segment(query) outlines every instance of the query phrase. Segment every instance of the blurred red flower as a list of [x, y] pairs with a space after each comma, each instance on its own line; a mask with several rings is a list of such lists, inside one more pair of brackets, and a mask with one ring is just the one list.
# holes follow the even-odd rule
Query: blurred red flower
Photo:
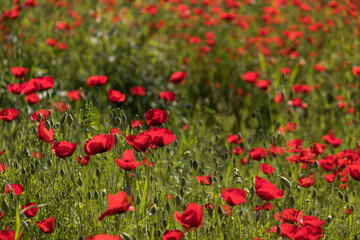
[[145, 96], [146, 95], [145, 88], [142, 86], [135, 86], [130, 89], [130, 90], [133, 96], [137, 96], [137, 95], [141, 96]]
[[6, 109], [2, 109], [4, 110], [0, 111], [0, 119], [4, 121], [9, 122], [13, 120], [18, 116], [19, 112], [17, 109], [12, 108], [8, 108]]
[[42, 231], [45, 233], [50, 234], [52, 233], [54, 229], [54, 225], [55, 219], [52, 217], [50, 217], [46, 219], [45, 220], [36, 222], [37, 225], [40, 229]]
[[85, 240], [121, 240], [123, 239], [119, 236], [115, 236], [106, 234], [98, 234], [96, 235], [88, 238]]
[[276, 187], [275, 185], [268, 181], [264, 179], [257, 176], [256, 175], [255, 186], [256, 194], [261, 198], [266, 201], [269, 201], [275, 199], [282, 198], [284, 194], [284, 191], [281, 190]]
[[110, 102], [114, 103], [123, 102], [125, 101], [125, 94], [123, 94], [119, 91], [113, 90], [114, 89], [109, 89], [108, 91], [108, 95]]
[[168, 116], [166, 112], [160, 109], [151, 109], [145, 114], [145, 118], [147, 122], [147, 125], [152, 126], [154, 126], [159, 125], [168, 121]]
[[182, 71], [178, 71], [180, 72], [174, 72], [170, 77], [169, 82], [171, 82], [175, 84], [184, 84], [186, 79], [186, 72]]
[[112, 135], [99, 134], [94, 136], [86, 142], [84, 146], [84, 150], [87, 155], [94, 155], [100, 153], [107, 152], [111, 150], [115, 143], [115, 137]]
[[108, 79], [107, 76], [102, 75], [100, 76], [90, 76], [88, 79], [87, 84], [88, 86], [92, 86], [105, 85]]
[[41, 140], [47, 143], [53, 143], [54, 137], [54, 128], [50, 128], [48, 131], [47, 129], [44, 121], [41, 121], [38, 127], [37, 137], [39, 141]]
[[195, 203], [191, 203], [186, 206], [186, 210], [184, 211], [182, 215], [178, 212], [175, 212], [174, 216], [175, 216], [176, 221], [178, 222], [184, 227], [188, 229], [195, 228], [200, 228], [203, 222], [203, 211], [202, 206]]
[[163, 235], [162, 239], [165, 240], [179, 240], [183, 238], [184, 234], [185, 233], [179, 230], [166, 230]]
[[176, 100], [176, 93], [175, 93], [171, 91], [164, 91], [159, 93], [160, 98], [165, 100], [171, 102]]
[[223, 190], [221, 196], [226, 202], [228, 204], [232, 206], [235, 206], [244, 203], [246, 203], [246, 197], [247, 195], [245, 191], [241, 189], [233, 188], [229, 188], [231, 189]]
[[[22, 206], [23, 209], [27, 209], [24, 212], [25, 216], [31, 218], [35, 216], [36, 216], [37, 212], [38, 212], [38, 208], [33, 206], [37, 206], [37, 204], [35, 203], [30, 203], [32, 202], [28, 203]], [[31, 207], [33, 208], [28, 208]]]
[[15, 77], [18, 78], [23, 78], [25, 76], [29, 69], [28, 68], [20, 67], [11, 67], [10, 70]]
[[127, 199], [127, 193], [123, 191], [121, 191], [114, 195], [110, 194], [107, 194], [108, 202], [108, 207], [106, 211], [102, 213], [98, 220], [101, 221], [104, 217], [114, 215], [119, 213], [123, 213], [129, 210], [134, 212], [134, 208], [131, 204], [133, 199], [133, 195], [130, 196], [129, 201]]
[[68, 157], [72, 156], [76, 148], [77, 144], [77, 142], [75, 143], [73, 143], [65, 141], [61, 141], [59, 142], [55, 142], [52, 147], [52, 149], [56, 156], [60, 158], [64, 159], [67, 157]]

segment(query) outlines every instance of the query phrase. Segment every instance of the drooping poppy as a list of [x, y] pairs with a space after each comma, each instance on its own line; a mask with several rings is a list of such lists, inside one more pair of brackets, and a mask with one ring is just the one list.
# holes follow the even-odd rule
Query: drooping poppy
[[126, 97], [125, 94], [124, 94], [119, 91], [111, 89], [109, 89], [108, 92], [108, 97], [110, 101], [110, 102], [115, 103], [124, 102]]
[[38, 206], [37, 205], [36, 203], [30, 203], [32, 202], [28, 203], [22, 206], [23, 209], [27, 209], [24, 212], [25, 216], [30, 218], [35, 217], [38, 211], [38, 208], [34, 206]]
[[84, 146], [84, 150], [87, 155], [95, 155], [99, 153], [107, 152], [111, 150], [115, 143], [115, 137], [112, 135], [100, 134], [94, 136], [86, 142]]
[[143, 161], [141, 162], [136, 162], [134, 152], [133, 150], [126, 150], [123, 154], [121, 160], [120, 160], [117, 158], [115, 158], [115, 161], [119, 167], [127, 171], [130, 171], [135, 169], [143, 163]]
[[123, 213], [129, 210], [133, 211], [135, 207], [131, 206], [131, 204], [133, 199], [133, 195], [130, 196], [128, 201], [127, 197], [127, 193], [123, 191], [121, 191], [114, 195], [110, 194], [107, 194], [108, 202], [108, 207], [106, 211], [102, 213], [98, 220], [101, 221], [104, 217], [114, 215], [119, 213]]
[[73, 143], [65, 141], [61, 141], [59, 142], [55, 142], [52, 147], [52, 149], [56, 156], [60, 158], [64, 159], [67, 157], [68, 157], [72, 156], [76, 148], [77, 144], [77, 142], [75, 143]]
[[55, 221], [54, 217], [51, 216], [46, 219], [45, 220], [36, 222], [37, 226], [41, 229], [40, 230], [47, 234], [51, 234], [52, 233], [54, 229], [54, 225]]
[[276, 187], [275, 185], [268, 181], [264, 179], [257, 176], [256, 175], [255, 186], [256, 194], [261, 198], [266, 201], [269, 201], [275, 199], [282, 198], [284, 194], [284, 191], [281, 190]]
[[4, 110], [0, 111], [0, 119], [4, 121], [9, 122], [13, 120], [17, 117], [18, 117], [19, 111], [16, 109], [12, 108], [8, 108], [6, 109], [2, 109]]
[[186, 210], [184, 211], [182, 215], [178, 212], [175, 212], [174, 216], [175, 216], [176, 221], [180, 223], [181, 225], [187, 229], [196, 228], [200, 228], [203, 222], [203, 211], [202, 206], [195, 203], [191, 203], [186, 206]]
[[247, 195], [245, 191], [241, 189], [233, 188], [229, 188], [231, 189], [223, 190], [221, 196], [226, 202], [228, 204], [232, 206], [235, 206], [244, 203], [246, 203], [246, 197]]
[[41, 121], [38, 127], [37, 137], [39, 141], [41, 140], [47, 143], [53, 143], [54, 137], [54, 128], [50, 128], [50, 130], [47, 130], [46, 126], [44, 121]]
[[147, 125], [152, 126], [154, 126], [162, 124], [168, 121], [168, 116], [166, 112], [160, 109], [151, 109], [145, 114], [145, 118], [147, 122]]
[[179, 230], [166, 230], [163, 235], [162, 239], [165, 240], [179, 240], [183, 238], [184, 234], [185, 233]]

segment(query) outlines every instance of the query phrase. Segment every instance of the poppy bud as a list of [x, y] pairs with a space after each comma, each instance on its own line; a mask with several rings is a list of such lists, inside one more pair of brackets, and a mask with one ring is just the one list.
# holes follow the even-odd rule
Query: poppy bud
[[63, 168], [61, 168], [60, 173], [60, 174], [63, 178], [65, 176], [65, 172]]
[[294, 207], [295, 203], [295, 199], [294, 196], [291, 196], [289, 200], [290, 200], [289, 203], [290, 203], [290, 207]]
[[49, 120], [45, 121], [45, 126], [47, 130], [50, 130], [51, 126], [51, 124]]
[[87, 197], [90, 201], [91, 199], [91, 194], [90, 190], [87, 194]]
[[359, 240], [359, 238], [357, 234], [354, 236], [354, 240]]
[[107, 196], [106, 195], [106, 189], [103, 189], [102, 194], [103, 197]]
[[223, 210], [221, 206], [218, 206], [217, 210], [219, 215], [223, 216], [224, 214]]
[[130, 235], [126, 233], [121, 233], [123, 239], [126, 240], [131, 240], [132, 239]]
[[155, 204], [151, 207], [150, 212], [154, 215], [156, 213], [157, 209], [157, 205]]
[[99, 195], [97, 190], [95, 190], [94, 193], [94, 198], [97, 199], [98, 199]]
[[281, 233], [281, 229], [278, 225], [276, 228], [276, 232], [279, 236]]
[[48, 167], [50, 168], [52, 165], [52, 161], [49, 159], [47, 162]]
[[185, 178], [181, 178], [181, 186], [184, 187], [186, 183], [186, 182]]
[[23, 167], [21, 171], [23, 176], [24, 175], [26, 174], [26, 169], [24, 168]]
[[338, 193], [339, 198], [342, 199], [344, 198], [344, 194], [340, 191]]
[[327, 223], [330, 223], [332, 221], [332, 217], [333, 216], [329, 215], [326, 220]]
[[84, 184], [83, 183], [81, 179], [80, 177], [78, 180], [78, 184], [80, 187]]
[[182, 201], [181, 197], [177, 195], [175, 198], [175, 202], [179, 207], [181, 205]]
[[154, 203], [157, 204], [158, 204], [159, 201], [157, 197], [154, 197]]
[[184, 195], [184, 191], [182, 187], [180, 190], [180, 196], [183, 197]]
[[213, 215], [213, 209], [214, 208], [210, 207], [208, 209], [209, 216], [212, 217]]
[[256, 221], [259, 221], [261, 217], [262, 211], [258, 211], [256, 214], [256, 219], [255, 217]]
[[348, 195], [345, 195], [345, 200], [348, 204], [349, 201], [349, 199]]
[[315, 161], [313, 165], [315, 170], [317, 170], [319, 168], [319, 164], [318, 161]]
[[313, 190], [312, 197], [315, 198], [316, 198], [317, 194], [317, 191], [315, 187]]
[[96, 174], [97, 178], [99, 178], [100, 180], [101, 176], [101, 172], [99, 168], [96, 169]]
[[196, 171], [197, 170], [199, 165], [197, 161], [195, 159], [193, 162], [193, 169]]
[[73, 118], [71, 114], [69, 114], [67, 119], [67, 123], [71, 126], [73, 122]]
[[167, 227], [167, 223], [168, 224], [166, 219], [163, 219], [162, 224], [164, 227], [165, 229]]
[[137, 196], [136, 199], [136, 204], [139, 205], [140, 205], [141, 201], [141, 197], [139, 196]]
[[[67, 112], [63, 113], [60, 119], [60, 123], [62, 124], [66, 121], [67, 117], [67, 113], [65, 113]], [[41, 119], [41, 114], [39, 118], [38, 116], [38, 119]]]
[[285, 185], [287, 188], [291, 189], [292, 187], [292, 185], [290, 181], [284, 177], [281, 177], [280, 179], [281, 183]]

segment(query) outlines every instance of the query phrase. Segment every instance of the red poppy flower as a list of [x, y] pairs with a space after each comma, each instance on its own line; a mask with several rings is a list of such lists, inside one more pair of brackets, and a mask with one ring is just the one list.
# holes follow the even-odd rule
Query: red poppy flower
[[360, 179], [360, 164], [351, 164], [353, 165], [348, 165], [346, 168], [346, 169], [349, 174], [354, 180], [359, 181]]
[[77, 101], [81, 99], [81, 97], [82, 93], [80, 91], [76, 90], [72, 90], [72, 91], [67, 92], [67, 96], [73, 101]]
[[122, 135], [122, 133], [119, 129], [115, 128], [111, 128], [110, 133], [110, 135], [116, 135], [114, 134]]
[[40, 159], [45, 155], [39, 152], [33, 152], [33, 156], [37, 159]]
[[260, 160], [267, 156], [268, 155], [268, 151], [264, 148], [260, 147], [256, 147], [258, 148], [255, 148], [251, 150], [250, 151], [250, 158], [254, 160]]
[[48, 131], [47, 129], [44, 121], [41, 121], [38, 127], [38, 131], [37, 136], [38, 139], [48, 143], [53, 143], [54, 135], [54, 128], [50, 128]]
[[80, 165], [84, 166], [87, 165], [90, 159], [90, 156], [83, 156], [79, 155], [78, 157], [77, 155], [77, 161]]
[[[9, 230], [1, 230], [0, 233], [0, 239], [3, 240], [15, 240], [15, 231]], [[20, 237], [16, 240], [21, 240], [24, 234], [25, 233], [21, 233]]]
[[315, 64], [314, 68], [315, 68], [316, 71], [321, 72], [325, 71], [326, 69], [326, 67], [320, 64]]
[[289, 68], [281, 68], [280, 72], [286, 75], [288, 75], [291, 71], [291, 69]]
[[41, 101], [40, 100], [39, 96], [36, 93], [32, 93], [27, 95], [26, 94], [25, 99], [28, 103], [34, 105], [32, 104], [37, 104]]
[[23, 193], [24, 189], [24, 187], [22, 185], [18, 184], [11, 184], [7, 186], [6, 185], [5, 192], [7, 194], [11, 193], [10, 192], [10, 187], [12, 191], [15, 195], [19, 195]]
[[307, 104], [303, 102], [302, 101], [300, 98], [293, 98], [293, 99], [288, 101], [288, 104], [291, 106], [303, 108], [307, 108]]
[[98, 219], [101, 222], [104, 217], [114, 215], [119, 213], [123, 213], [129, 210], [133, 211], [135, 209], [134, 208], [131, 204], [133, 199], [133, 195], [130, 196], [129, 201], [127, 200], [127, 196], [126, 192], [122, 191], [120, 191], [114, 195], [110, 194], [107, 194], [108, 202], [108, 209], [104, 212], [101, 215]]
[[171, 76], [169, 80], [169, 82], [171, 82], [175, 84], [184, 84], [186, 79], [186, 72], [182, 71], [178, 71], [180, 72], [174, 72]]
[[256, 205], [255, 207], [255, 211], [260, 211], [264, 210], [269, 211], [273, 209], [273, 207], [271, 203], [269, 202], [264, 203], [262, 206]]
[[243, 139], [242, 137], [240, 140], [238, 135], [228, 135], [227, 140], [229, 143], [238, 144], [242, 143]]
[[[42, 109], [32, 114], [30, 118], [32, 119], [30, 120], [35, 120], [39, 122], [42, 121], [46, 121], [49, 117], [51, 113], [51, 111], [50, 110]], [[41, 118], [39, 120], [39, 116], [40, 114]]]
[[115, 158], [115, 161], [119, 167], [127, 171], [130, 171], [135, 169], [143, 163], [143, 161], [141, 162], [136, 162], [135, 160], [134, 151], [132, 150], [126, 150], [123, 154], [121, 160], [120, 160], [117, 158]]
[[354, 66], [352, 69], [352, 71], [355, 76], [359, 76], [360, 74], [360, 66]]
[[77, 144], [77, 142], [73, 144], [73, 143], [65, 141], [61, 141], [59, 142], [55, 142], [52, 147], [53, 152], [55, 153], [57, 157], [64, 159], [67, 157], [68, 157], [72, 156], [76, 148]]
[[353, 212], [351, 208], [347, 209], [345, 209], [344, 212], [345, 212], [347, 216], [352, 214], [352, 212]]
[[86, 142], [84, 146], [84, 150], [87, 155], [95, 155], [99, 153], [107, 152], [111, 150], [115, 143], [115, 137], [112, 135], [99, 134], [94, 136]]
[[147, 122], [147, 125], [152, 126], [154, 126], [159, 125], [168, 121], [168, 116], [166, 112], [160, 109], [151, 109], [145, 114], [145, 118]]
[[27, 0], [25, 1], [23, 6], [26, 7], [36, 7], [38, 4], [36, 0]]
[[172, 131], [168, 129], [163, 128], [151, 127], [149, 131], [146, 131], [146, 132], [151, 138], [151, 142], [158, 147], [163, 147], [168, 145], [177, 139]]
[[178, 212], [175, 212], [174, 216], [175, 216], [176, 221], [178, 222], [184, 227], [188, 229], [193, 228], [200, 228], [203, 222], [203, 211], [202, 206], [195, 203], [191, 203], [186, 206], [186, 210], [184, 211], [182, 215]]
[[277, 93], [274, 98], [274, 102], [277, 103], [281, 103], [283, 99], [282, 94], [283, 93]]
[[221, 196], [226, 202], [228, 204], [232, 206], [234, 206], [238, 205], [242, 203], [246, 203], [246, 197], [247, 195], [245, 191], [241, 189], [233, 188], [229, 188], [231, 189], [223, 190]]
[[11, 67], [10, 70], [15, 77], [18, 78], [23, 78], [25, 76], [29, 69], [28, 68], [20, 67]]
[[50, 234], [52, 233], [54, 229], [54, 225], [55, 219], [52, 217], [50, 217], [46, 219], [45, 220], [36, 222], [37, 225], [40, 229], [42, 231], [45, 233]]
[[130, 89], [130, 90], [133, 96], [145, 96], [146, 94], [145, 88], [142, 86], [135, 86]]
[[57, 45], [57, 40], [54, 38], [49, 38], [51, 39], [46, 39], [46, 41], [45, 41], [47, 45], [54, 47]]
[[106, 234], [99, 234], [94, 236], [93, 236], [86, 239], [87, 240], [121, 240], [123, 239], [119, 236], [115, 236]]
[[257, 79], [260, 75], [258, 73], [254, 72], [247, 72], [243, 75], [243, 79], [247, 82], [256, 82]]
[[137, 151], [145, 151], [150, 147], [152, 143], [151, 136], [149, 136], [147, 132], [143, 132], [137, 135], [129, 135], [125, 137], [126, 141]]
[[57, 102], [56, 105], [56, 109], [61, 112], [63, 112], [67, 111], [69, 107], [68, 105], [61, 102]]
[[44, 91], [50, 89], [54, 87], [54, 79], [50, 76], [46, 76], [44, 77], [38, 77], [35, 79], [31, 79], [29, 83], [29, 85], [33, 85], [37, 91]]
[[271, 80], [257, 80], [255, 83], [256, 86], [261, 89], [267, 91], [269, 88], [271, 84]]
[[8, 92], [10, 92], [17, 95], [21, 93], [22, 89], [22, 85], [20, 84], [15, 83], [13, 84], [8, 84], [7, 88]]
[[123, 102], [125, 101], [125, 94], [123, 94], [119, 91], [114, 90], [110, 89], [108, 91], [108, 95], [110, 102], [114, 103]]
[[160, 98], [165, 100], [171, 102], [176, 100], [176, 93], [175, 93], [171, 91], [164, 91], [159, 93]]
[[92, 86], [105, 85], [108, 79], [107, 76], [102, 75], [100, 76], [92, 76], [88, 78], [87, 84], [88, 86]]
[[281, 155], [285, 152], [284, 151], [281, 147], [275, 146], [271, 146], [269, 149], [269, 150], [273, 156], [276, 156]]
[[265, 163], [264, 164], [260, 164], [261, 169], [264, 174], [272, 174], [274, 172], [274, 168], [270, 165]]
[[284, 194], [284, 191], [281, 190], [276, 187], [275, 185], [268, 181], [257, 176], [256, 177], [255, 184], [256, 194], [261, 198], [266, 201], [269, 201], [275, 199], [282, 198]]
[[230, 153], [232, 154], [239, 155], [243, 153], [244, 152], [244, 148], [240, 148], [239, 146], [236, 146], [235, 149], [233, 149]]
[[[24, 212], [25, 216], [31, 218], [35, 216], [36, 216], [37, 212], [38, 212], [38, 208], [33, 206], [37, 206], [37, 204], [35, 203], [30, 203], [32, 202], [28, 203], [22, 206], [23, 209], [27, 209]], [[33, 208], [28, 208], [31, 207]]]
[[299, 185], [305, 188], [307, 188], [313, 185], [315, 181], [315, 178], [309, 178], [303, 177], [298, 179]]
[[163, 235], [162, 239], [165, 240], [179, 240], [183, 238], [184, 234], [185, 233], [179, 230], [166, 230]]
[[202, 185], [210, 185], [211, 183], [209, 181], [210, 177], [212, 180], [213, 176], [211, 175], [207, 175], [205, 176], [196, 176], [197, 181]]
[[332, 145], [335, 148], [339, 147], [339, 146], [342, 142], [344, 140], [336, 138], [333, 134], [328, 134], [330, 135], [326, 135], [322, 136], [325, 142]]
[[316, 154], [322, 154], [324, 151], [326, 147], [326, 145], [316, 142], [313, 144], [312, 152]]
[[9, 122], [13, 120], [18, 116], [19, 112], [17, 109], [11, 108], [6, 108], [8, 109], [3, 109], [0, 113], [0, 119], [4, 121]]
[[0, 164], [0, 173], [5, 173], [8, 167], [8, 164]]
[[144, 125], [144, 121], [142, 120], [132, 120], [131, 123], [131, 127], [134, 128], [138, 127], [140, 125], [142, 128]]
[[281, 211], [280, 214], [274, 214], [274, 218], [281, 223], [289, 223], [293, 224], [297, 223], [302, 224], [302, 222], [301, 218], [303, 214], [304, 213], [300, 210], [292, 209], [285, 209]]

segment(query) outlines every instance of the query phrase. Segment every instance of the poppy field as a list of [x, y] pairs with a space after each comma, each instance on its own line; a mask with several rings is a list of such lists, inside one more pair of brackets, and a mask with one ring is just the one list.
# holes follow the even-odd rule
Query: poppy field
[[360, 238], [360, 90], [360, 1], [294, 0], [8, 0], [0, 2], [0, 84], [0, 240], [37, 239], [124, 240], [160, 239], [167, 240], [190, 239], [286, 239], [303, 240]]

